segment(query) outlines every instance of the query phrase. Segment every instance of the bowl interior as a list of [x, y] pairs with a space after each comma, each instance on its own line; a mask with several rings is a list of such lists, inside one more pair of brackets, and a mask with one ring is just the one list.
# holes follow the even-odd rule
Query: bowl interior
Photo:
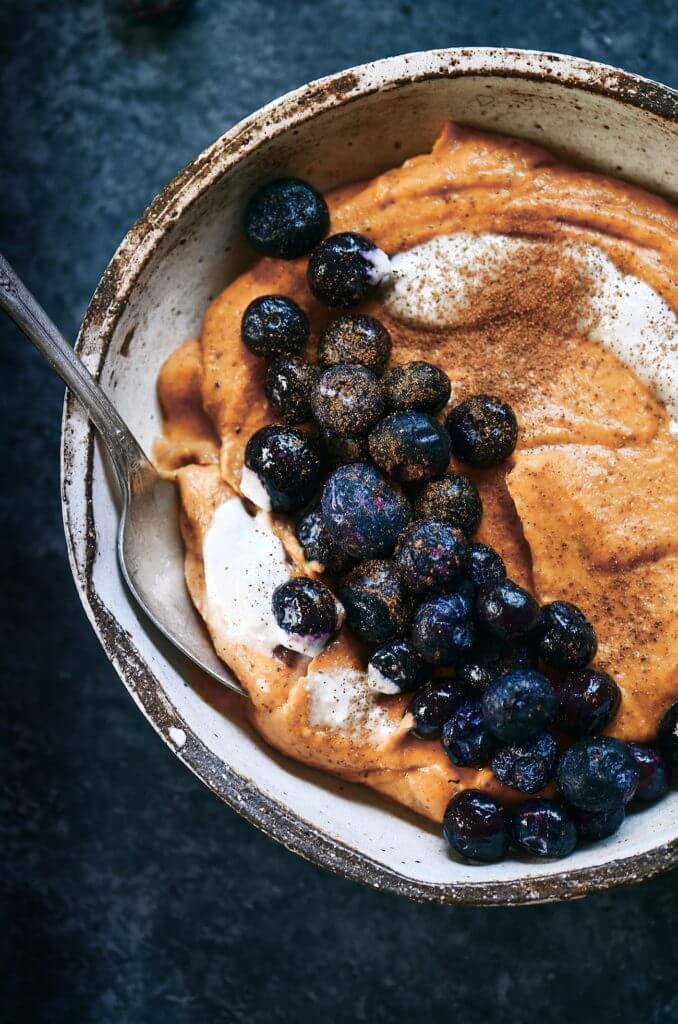
[[[675, 159], [678, 125], [630, 100], [625, 87], [604, 82], [605, 69], [582, 62], [520, 54], [457, 51], [392, 59], [308, 87], [270, 106], [220, 141], [159, 199], [124, 243], [108, 282], [95, 299], [81, 336], [80, 350], [147, 451], [161, 427], [154, 385], [162, 362], [178, 343], [198, 333], [206, 305], [248, 262], [240, 227], [244, 199], [256, 184], [281, 173], [308, 178], [322, 189], [370, 176], [430, 147], [445, 119], [527, 138], [556, 150], [566, 158], [639, 183], [674, 198], [678, 195], [678, 164]], [[632, 815], [617, 837], [576, 852], [567, 862], [538, 863], [511, 859], [495, 866], [471, 867], [450, 857], [437, 829], [362, 790], [293, 764], [267, 749], [231, 711], [236, 703], [218, 685], [188, 669], [134, 607], [122, 585], [115, 561], [116, 498], [105, 462], [77, 405], [67, 402], [64, 473], [65, 517], [74, 571], [89, 614], [111, 658], [142, 708], [170, 745], [221, 796], [286, 845], [343, 873], [420, 897], [506, 902], [565, 897], [660, 869], [675, 855], [668, 848], [678, 837], [678, 792], [654, 809]]]

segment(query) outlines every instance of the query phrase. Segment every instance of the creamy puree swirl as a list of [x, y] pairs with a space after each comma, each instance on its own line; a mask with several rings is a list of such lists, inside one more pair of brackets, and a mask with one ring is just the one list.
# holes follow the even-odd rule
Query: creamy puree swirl
[[[600, 647], [594, 664], [612, 673], [622, 689], [621, 710], [607, 731], [624, 739], [650, 740], [665, 708], [678, 697], [678, 462], [671, 428], [676, 412], [676, 316], [678, 309], [678, 211], [667, 202], [628, 184], [559, 163], [550, 153], [524, 142], [446, 125], [432, 151], [368, 181], [330, 193], [331, 231], [361, 231], [392, 256], [392, 273], [363, 309], [381, 318], [393, 336], [393, 364], [422, 357], [442, 367], [451, 379], [454, 402], [474, 392], [495, 393], [514, 407], [521, 428], [517, 450], [507, 465], [483, 472], [455, 466], [477, 481], [485, 506], [478, 538], [500, 550], [511, 577], [544, 601], [573, 600], [596, 625]], [[295, 758], [369, 786], [437, 821], [452, 795], [462, 786], [488, 788], [507, 801], [518, 799], [486, 770], [451, 766], [439, 743], [415, 740], [408, 734], [407, 697], [379, 695], [366, 675], [367, 652], [345, 629], [315, 657], [276, 648], [265, 603], [278, 577], [317, 573], [319, 566], [306, 563], [286, 517], [259, 512], [255, 521], [241, 518], [266, 501], [242, 472], [245, 443], [254, 431], [275, 419], [263, 392], [264, 367], [239, 340], [241, 315], [252, 298], [269, 293], [288, 294], [308, 312], [314, 339], [331, 315], [307, 291], [304, 259], [291, 262], [260, 259], [209, 305], [200, 338], [186, 343], [165, 363], [158, 384], [166, 422], [155, 455], [164, 471], [175, 474], [180, 489], [188, 587], [219, 653], [251, 695], [246, 714], [270, 744]], [[266, 525], [265, 544], [256, 531]]]

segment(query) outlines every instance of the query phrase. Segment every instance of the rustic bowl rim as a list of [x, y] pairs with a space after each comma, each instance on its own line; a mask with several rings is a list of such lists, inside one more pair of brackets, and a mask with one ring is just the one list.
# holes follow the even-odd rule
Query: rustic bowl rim
[[[170, 748], [208, 787], [249, 822], [301, 857], [351, 880], [422, 902], [479, 905], [513, 905], [575, 898], [656, 875], [678, 863], [678, 837], [638, 854], [590, 867], [507, 881], [436, 883], [412, 880], [326, 835], [265, 794], [209, 750], [169, 703], [160, 683], [95, 589], [92, 572], [96, 542], [92, 495], [94, 429], [88, 423], [78, 443], [87, 445], [84, 521], [86, 558], [78, 564], [74, 519], [69, 513], [69, 468], [74, 460], [70, 430], [80, 411], [68, 392], [64, 404], [61, 451], [62, 505], [69, 560], [81, 601], [107, 656], [138, 706]], [[235, 125], [182, 169], [151, 203], [125, 236], [102, 276], [86, 312], [76, 345], [95, 374], [101, 371], [117, 323], [138, 278], [176, 218], [222, 174], [268, 138], [323, 111], [384, 88], [433, 79], [477, 75], [498, 75], [561, 84], [621, 100], [671, 123], [678, 123], [678, 92], [659, 83], [604, 64], [556, 53], [492, 47], [477, 47], [419, 51], [364, 64], [315, 80], [278, 98]], [[169, 732], [179, 721], [187, 740], [180, 749], [172, 743]]]

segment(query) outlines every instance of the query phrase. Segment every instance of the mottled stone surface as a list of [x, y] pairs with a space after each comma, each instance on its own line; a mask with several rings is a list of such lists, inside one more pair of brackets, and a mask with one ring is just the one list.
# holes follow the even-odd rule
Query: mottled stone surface
[[[488, 1024], [576, 1021], [662, 1024], [678, 1018], [678, 984], [675, 946], [678, 894], [675, 875], [571, 905], [490, 911], [420, 907], [361, 888], [312, 868], [264, 838], [216, 800], [177, 761], [140, 716], [100, 650], [77, 600], [65, 556], [58, 490], [58, 434], [62, 389], [16, 332], [1, 321], [3, 484], [0, 494], [3, 657], [0, 796], [2, 1020], [78, 1024], [201, 1024], [205, 1022], [383, 1022], [400, 1019]], [[68, 335], [73, 336], [100, 273], [130, 222], [166, 180], [208, 142], [253, 108], [312, 77], [384, 55], [442, 45], [511, 45], [576, 52], [678, 85], [678, 9], [672, 0], [590, 3], [584, 0], [453, 3], [448, 0], [367, 4], [352, 0], [196, 0], [175, 26], [129, 27], [122, 0], [7, 0], [0, 4], [1, 143], [0, 246]]]

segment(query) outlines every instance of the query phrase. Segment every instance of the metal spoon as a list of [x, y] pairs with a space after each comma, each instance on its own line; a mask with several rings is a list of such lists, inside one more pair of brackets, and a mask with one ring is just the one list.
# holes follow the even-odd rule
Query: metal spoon
[[173, 645], [203, 670], [232, 690], [244, 695], [245, 691], [230, 677], [215, 652], [205, 629], [190, 600], [183, 576], [183, 546], [179, 530], [179, 505], [176, 484], [160, 477], [104, 392], [5, 259], [0, 253], [0, 308], [5, 310], [83, 405], [108, 450], [121, 491], [122, 506], [117, 535], [117, 555], [122, 575], [132, 595], [148, 617]]

